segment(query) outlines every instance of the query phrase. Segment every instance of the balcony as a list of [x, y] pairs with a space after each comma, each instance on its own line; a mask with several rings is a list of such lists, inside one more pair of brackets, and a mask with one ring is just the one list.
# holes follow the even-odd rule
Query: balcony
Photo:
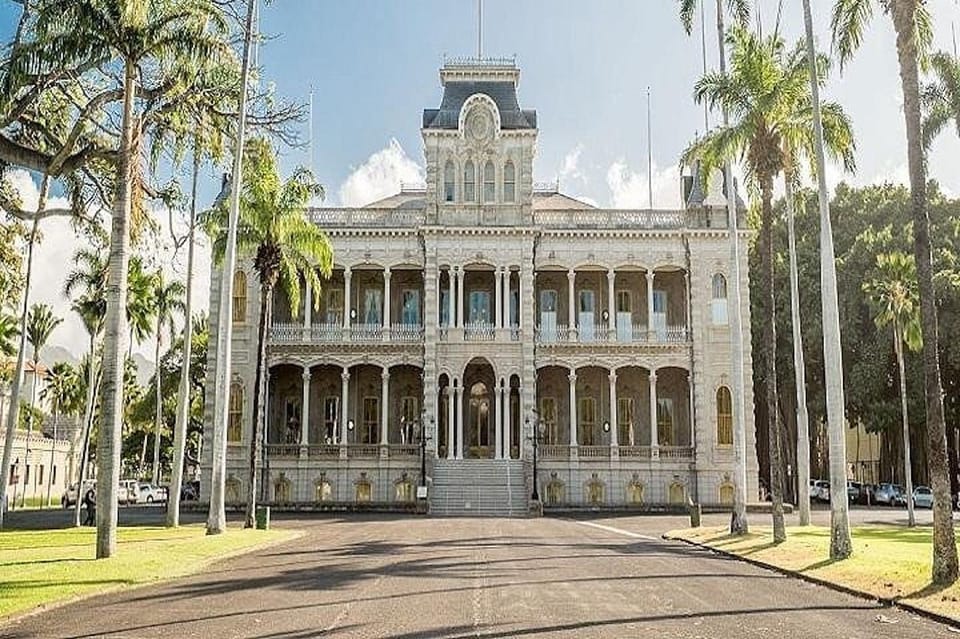
[[354, 324], [348, 327], [329, 323], [317, 324], [307, 327], [300, 323], [274, 323], [270, 329], [270, 343], [297, 344], [336, 343], [375, 343], [412, 344], [421, 343], [424, 338], [424, 327], [419, 324], [395, 324], [386, 328], [379, 324]]
[[606, 325], [578, 326], [571, 330], [567, 325], [537, 326], [535, 330], [535, 341], [537, 345], [543, 346], [569, 344], [601, 344], [605, 343], [654, 345], [685, 344], [691, 340], [689, 328], [682, 326], [665, 326], [649, 331], [646, 325], [637, 324], [632, 326], [620, 326], [613, 329]]

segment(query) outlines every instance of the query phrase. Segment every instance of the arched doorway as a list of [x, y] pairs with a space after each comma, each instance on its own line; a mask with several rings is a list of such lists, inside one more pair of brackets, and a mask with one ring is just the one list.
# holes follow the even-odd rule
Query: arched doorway
[[462, 416], [464, 427], [464, 456], [470, 458], [489, 458], [494, 456], [495, 447], [495, 406], [494, 395], [496, 388], [493, 367], [488, 361], [482, 358], [476, 358], [469, 363], [464, 372]]

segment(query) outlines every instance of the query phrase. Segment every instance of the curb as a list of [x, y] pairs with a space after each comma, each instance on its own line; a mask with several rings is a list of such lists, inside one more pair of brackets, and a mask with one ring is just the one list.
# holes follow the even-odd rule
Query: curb
[[679, 542], [757, 567], [783, 575], [879, 604], [884, 607], [894, 607], [909, 613], [929, 619], [956, 629], [960, 628], [960, 618], [955, 618], [931, 611], [888, 597], [880, 597], [876, 595], [813, 576], [788, 569], [747, 557], [684, 538], [671, 536], [665, 533], [660, 537], [667, 541]]

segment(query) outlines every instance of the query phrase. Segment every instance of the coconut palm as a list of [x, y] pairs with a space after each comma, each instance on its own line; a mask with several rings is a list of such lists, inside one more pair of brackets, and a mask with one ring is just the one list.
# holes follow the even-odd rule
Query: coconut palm
[[[732, 187], [727, 192], [727, 202], [732, 279], [731, 296], [730, 332], [732, 363], [733, 427], [735, 458], [734, 500], [730, 523], [730, 534], [745, 534], [749, 531], [746, 508], [747, 493], [746, 484], [746, 460], [747, 454], [745, 421], [746, 407], [744, 396], [744, 358], [743, 323], [741, 299], [741, 250], [737, 216], [736, 193]], [[732, 15], [735, 24], [745, 27], [749, 20], [750, 8], [748, 0], [716, 0], [715, 9], [720, 73], [726, 73], [725, 20], [725, 8]], [[698, 0], [680, 0], [680, 18], [687, 35], [691, 34]], [[727, 184], [733, 185], [731, 163], [724, 164], [724, 176]], [[728, 126], [728, 112], [722, 108], [722, 126]], [[702, 17], [703, 3], [707, 0], [699, 0]], [[705, 36], [706, 24], [701, 24]], [[706, 67], [706, 54], [704, 50], [704, 67]]]
[[19, 331], [15, 317], [5, 312], [0, 312], [0, 354], [8, 357], [14, 355], [16, 352], [15, 338], [19, 335]]
[[875, 310], [874, 320], [878, 328], [892, 327], [895, 354], [897, 361], [900, 389], [903, 438], [904, 467], [909, 526], [915, 526], [911, 456], [903, 345], [913, 351], [919, 351], [922, 347], [922, 331], [919, 313], [919, 300], [916, 278], [916, 265], [913, 257], [899, 251], [877, 255], [877, 273], [875, 278], [863, 284], [863, 288]]
[[864, 31], [877, 5], [891, 18], [896, 36], [896, 46], [903, 97], [914, 238], [914, 253], [917, 269], [923, 342], [922, 350], [928, 442], [928, 467], [934, 496], [932, 581], [936, 584], [954, 583], [960, 574], [952, 514], [952, 505], [943, 403], [943, 390], [938, 358], [939, 334], [933, 272], [929, 214], [927, 210], [925, 157], [923, 142], [919, 72], [920, 63], [929, 53], [933, 35], [932, 21], [925, 0], [836, 0], [832, 13], [831, 26], [834, 43], [842, 64], [849, 60], [861, 44]]
[[[41, 399], [48, 402], [52, 410], [53, 416], [53, 439], [55, 443], [58, 438], [59, 416], [74, 413], [78, 408], [76, 388], [78, 383], [77, 372], [73, 366], [65, 362], [58, 362], [51, 369], [46, 379], [45, 387], [41, 393]], [[47, 484], [46, 503], [50, 506], [53, 480], [53, 475], [55, 446], [51, 446], [49, 469], [47, 476]]]
[[98, 61], [101, 68], [112, 65], [122, 71], [118, 87], [124, 99], [119, 114], [120, 128], [111, 229], [109, 272], [106, 292], [107, 312], [104, 324], [103, 397], [98, 446], [98, 527], [96, 556], [101, 559], [114, 555], [116, 550], [117, 488], [119, 481], [123, 407], [122, 384], [126, 330], [127, 269], [130, 256], [130, 223], [137, 193], [134, 189], [143, 127], [150, 123], [138, 117], [137, 108], [149, 108], [149, 100], [135, 103], [142, 67], [150, 65], [157, 74], [177, 81], [187, 92], [191, 88], [191, 70], [223, 55], [226, 26], [217, 5], [211, 0], [76, 0], [69, 3], [58, 3], [56, 10], [40, 11], [35, 25], [40, 59], [57, 62]]
[[163, 406], [161, 386], [162, 380], [161, 353], [163, 337], [163, 329], [167, 326], [172, 343], [174, 338], [176, 317], [183, 314], [185, 309], [184, 300], [185, 289], [183, 283], [177, 280], [166, 282], [161, 270], [155, 274], [153, 292], [151, 297], [153, 302], [153, 313], [156, 324], [156, 342], [155, 359], [156, 363], [155, 384], [155, 396], [156, 404], [153, 461], [153, 485], [160, 485], [160, 444]]
[[930, 70], [934, 79], [922, 87], [921, 102], [924, 112], [922, 127], [924, 148], [929, 148], [936, 137], [948, 126], [952, 123], [958, 135], [960, 135], [960, 58], [945, 52], [937, 52], [930, 57]]
[[[26, 331], [27, 337], [33, 352], [33, 373], [30, 402], [31, 408], [25, 449], [30, 450], [30, 443], [32, 435], [34, 415], [36, 410], [37, 388], [41, 374], [40, 349], [45, 345], [54, 329], [62, 322], [62, 318], [56, 317], [53, 313], [52, 307], [46, 304], [39, 303], [31, 306], [28, 318]], [[25, 489], [22, 497], [25, 501], [26, 491]]]
[[[326, 234], [304, 216], [303, 210], [312, 197], [323, 197], [324, 191], [307, 169], [299, 168], [286, 182], [281, 179], [276, 158], [270, 143], [261, 138], [254, 138], [246, 145], [237, 246], [239, 253], [251, 255], [260, 286], [255, 386], [253, 404], [253, 419], [245, 527], [253, 527], [257, 480], [264, 413], [266, 339], [269, 328], [273, 292], [278, 285], [285, 290], [292, 309], [299, 309], [301, 293], [301, 276], [314, 294], [314, 299], [319, 299], [320, 276], [328, 277], [332, 267], [332, 249]], [[212, 210], [208, 224], [212, 231], [214, 255], [220, 258], [225, 251], [226, 235], [218, 230], [225, 228], [226, 210], [222, 207]]]
[[156, 273], [146, 270], [143, 259], [139, 256], [133, 256], [129, 261], [126, 314], [129, 330], [129, 344], [127, 356], [131, 356], [134, 343], [139, 344], [145, 341], [152, 333], [156, 307], [154, 298], [156, 282]]
[[[773, 182], [788, 163], [783, 148], [808, 148], [811, 117], [809, 75], [801, 45], [788, 50], [778, 34], [763, 38], [737, 25], [729, 31], [727, 38], [732, 50], [730, 72], [708, 73], [695, 86], [695, 99], [727, 108], [732, 119], [729, 125], [719, 127], [693, 143], [684, 154], [687, 162], [698, 160], [708, 169], [728, 161], [743, 160], [748, 178], [761, 195], [761, 226], [760, 241], [763, 297], [769, 311], [763, 319], [762, 337], [770, 451], [770, 476], [775, 543], [785, 539], [782, 504], [781, 441], [776, 380], [776, 336], [773, 282], [772, 210]], [[838, 129], [849, 125], [837, 106], [829, 111], [839, 117], [827, 122]]]

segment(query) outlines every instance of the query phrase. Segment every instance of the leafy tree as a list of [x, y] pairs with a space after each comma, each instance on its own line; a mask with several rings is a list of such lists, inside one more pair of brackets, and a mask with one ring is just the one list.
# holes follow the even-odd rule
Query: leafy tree
[[939, 335], [930, 230], [930, 220], [927, 208], [926, 177], [921, 109], [919, 66], [929, 53], [933, 34], [932, 20], [924, 0], [835, 0], [831, 23], [834, 42], [842, 64], [849, 60], [861, 44], [863, 34], [877, 4], [891, 17], [896, 37], [896, 45], [903, 96], [914, 240], [914, 253], [917, 265], [921, 319], [924, 337], [923, 350], [927, 430], [929, 441], [929, 466], [934, 499], [934, 558], [932, 564], [932, 581], [937, 584], [955, 583], [960, 573], [953, 522], [942, 386], [940, 366], [938, 361]]
[[155, 387], [156, 409], [153, 460], [153, 485], [160, 485], [160, 444], [162, 413], [162, 400], [161, 389], [163, 369], [160, 364], [163, 330], [166, 324], [173, 341], [176, 316], [183, 313], [185, 309], [184, 300], [185, 289], [182, 282], [176, 280], [168, 282], [164, 280], [162, 271], [158, 271], [155, 275], [152, 295], [153, 305], [153, 312], [156, 322], [156, 339], [155, 360], [157, 364], [157, 370], [155, 374]]
[[[253, 527], [256, 501], [256, 484], [264, 417], [266, 366], [266, 339], [270, 323], [270, 313], [274, 290], [279, 285], [284, 289], [292, 309], [299, 308], [301, 292], [301, 276], [314, 292], [314, 299], [319, 299], [320, 277], [328, 277], [332, 268], [332, 248], [325, 233], [304, 217], [303, 210], [312, 197], [322, 197], [324, 191], [307, 169], [299, 168], [286, 182], [281, 179], [274, 151], [269, 142], [261, 138], [253, 138], [246, 146], [236, 249], [241, 253], [251, 255], [260, 286], [260, 306], [258, 318], [257, 353], [249, 475], [245, 527]], [[223, 256], [227, 239], [225, 233], [226, 209], [222, 206], [210, 212], [208, 223], [214, 241], [213, 250], [218, 260]]]
[[[60, 415], [75, 414], [82, 403], [76, 392], [78, 382], [76, 369], [67, 362], [57, 362], [50, 370], [47, 376], [44, 389], [41, 393], [41, 399], [48, 402], [52, 409], [53, 437], [54, 442], [58, 439], [58, 429]], [[55, 448], [51, 446], [50, 462], [47, 477], [47, 486], [46, 503], [50, 506], [53, 480], [54, 456]]]

